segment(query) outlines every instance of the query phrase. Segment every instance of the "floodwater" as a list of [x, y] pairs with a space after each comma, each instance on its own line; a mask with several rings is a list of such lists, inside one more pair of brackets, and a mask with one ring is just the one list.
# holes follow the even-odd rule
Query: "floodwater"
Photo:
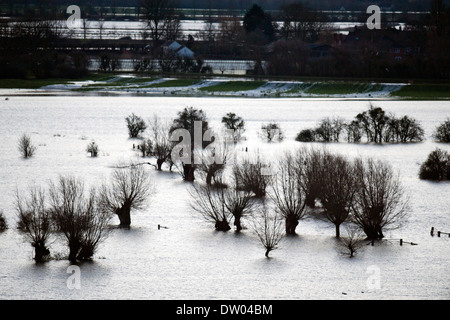
[[[419, 120], [425, 130], [426, 142], [379, 146], [364, 144], [333, 143], [326, 146], [329, 150], [351, 157], [368, 156], [386, 160], [398, 171], [410, 201], [411, 210], [402, 228], [385, 232], [386, 239], [404, 239], [418, 244], [400, 246], [397, 240], [384, 241], [374, 246], [364, 246], [353, 259], [340, 255], [334, 236], [334, 225], [310, 216], [300, 222], [297, 228], [298, 236], [284, 239], [268, 260], [264, 256], [264, 250], [249, 227], [238, 235], [233, 231], [226, 233], [217, 232], [190, 209], [188, 187], [177, 173], [157, 172], [148, 165], [155, 187], [155, 192], [144, 210], [132, 213], [132, 230], [114, 229], [107, 240], [102, 244], [92, 262], [80, 264], [81, 289], [70, 289], [67, 283], [71, 275], [68, 261], [59, 259], [37, 266], [32, 259], [32, 248], [15, 229], [16, 215], [14, 208], [15, 190], [23, 191], [32, 184], [45, 186], [59, 175], [74, 175], [84, 179], [87, 185], [96, 185], [107, 179], [117, 161], [139, 156], [131, 147], [137, 141], [128, 139], [125, 117], [133, 112], [147, 120], [155, 114], [168, 121], [187, 105], [204, 110], [212, 127], [220, 128], [220, 119], [228, 112], [234, 112], [246, 120], [246, 140], [236, 148], [263, 151], [269, 162], [285, 151], [307, 145], [293, 141], [300, 130], [314, 126], [324, 116], [339, 116], [348, 120], [368, 108], [368, 101], [336, 99], [279, 99], [67, 96], [12, 96], [8, 100], [0, 99], [0, 205], [11, 227], [0, 235], [0, 299], [446, 299], [450, 298], [450, 237], [430, 237], [430, 227], [450, 233], [450, 183], [435, 183], [418, 180], [419, 166], [437, 146], [450, 152], [450, 146], [433, 142], [431, 136], [435, 127], [450, 116], [450, 101], [373, 101], [375, 105], [399, 116], [406, 114]], [[258, 139], [257, 132], [262, 123], [277, 121], [285, 132], [286, 140], [279, 144], [267, 144]], [[17, 138], [27, 132], [37, 147], [36, 156], [27, 160], [22, 159], [16, 147]], [[94, 139], [100, 147], [99, 158], [90, 158], [85, 151], [86, 145]], [[52, 238], [50, 248], [53, 254], [63, 256], [67, 253], [59, 238]], [[158, 224], [169, 228], [158, 230]], [[251, 226], [246, 219], [244, 225]]]

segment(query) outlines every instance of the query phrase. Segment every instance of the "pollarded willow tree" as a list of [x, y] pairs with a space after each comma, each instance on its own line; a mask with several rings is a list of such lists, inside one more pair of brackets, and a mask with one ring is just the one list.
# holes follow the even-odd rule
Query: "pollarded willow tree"
[[398, 174], [396, 174], [390, 165], [379, 160], [374, 160], [369, 158], [365, 160], [359, 159], [355, 161], [355, 167], [356, 189], [352, 206], [352, 221], [360, 227], [371, 241], [384, 238], [383, 230], [394, 229], [400, 227], [409, 210], [408, 201], [405, 197], [404, 192]]
[[336, 231], [336, 237], [340, 238], [340, 225], [347, 220], [349, 216], [354, 197], [356, 190], [356, 182], [355, 178], [354, 167], [352, 163], [342, 156], [332, 154], [325, 151], [321, 159], [322, 162], [320, 166], [318, 178], [321, 186], [319, 196], [320, 201], [325, 210], [325, 215], [327, 219], [335, 225]]
[[48, 248], [48, 240], [52, 232], [53, 232], [52, 225], [51, 215], [45, 203], [46, 199], [44, 190], [34, 187], [36, 188], [30, 188], [28, 198], [23, 198], [17, 191], [16, 198], [16, 208], [18, 215], [18, 221], [17, 228], [31, 244], [34, 249], [35, 253], [34, 259], [36, 263], [44, 262], [50, 254], [50, 250]]
[[205, 113], [201, 110], [191, 107], [187, 107], [178, 113], [178, 117], [173, 120], [173, 123], [170, 129], [171, 138], [173, 138], [172, 142], [176, 144], [173, 148], [171, 154], [173, 163], [181, 162], [181, 169], [180, 171], [185, 181], [191, 182], [195, 180], [195, 171], [197, 168], [198, 163], [196, 163], [195, 154], [201, 152], [210, 142], [204, 140], [204, 135], [209, 129], [207, 118]]
[[224, 201], [224, 196], [225, 188], [214, 188], [209, 185], [203, 185], [197, 184], [192, 186], [190, 192], [192, 199], [190, 203], [191, 208], [197, 212], [208, 222], [213, 223], [216, 230], [225, 232], [230, 230], [231, 213], [228, 209]]
[[306, 194], [300, 183], [301, 176], [299, 168], [296, 165], [298, 164], [293, 155], [289, 153], [286, 153], [279, 163], [277, 175], [273, 181], [271, 197], [274, 203], [276, 212], [285, 219], [285, 230], [287, 235], [293, 235], [299, 222], [299, 220], [303, 218], [306, 212]]
[[230, 160], [232, 156], [232, 151], [226, 143], [215, 142], [204, 149], [199, 150], [201, 151], [195, 150], [195, 151], [200, 159], [201, 159], [201, 163], [197, 164], [197, 168], [201, 174], [205, 176], [206, 183], [209, 185], [214, 185], [219, 187], [225, 185], [222, 180], [222, 175], [226, 165]]
[[100, 203], [102, 207], [118, 216], [120, 223], [120, 227], [129, 228], [131, 224], [131, 210], [140, 210], [144, 208], [149, 197], [153, 191], [153, 186], [151, 183], [149, 174], [142, 164], [131, 162], [129, 163], [119, 163], [112, 173], [109, 185], [103, 185], [100, 191]]
[[350, 259], [354, 257], [358, 250], [364, 246], [364, 240], [363, 233], [357, 226], [353, 225], [354, 226], [346, 226], [345, 231], [346, 229], [346, 234], [339, 239], [338, 246], [341, 250], [341, 253], [345, 255], [349, 255]]
[[235, 182], [237, 189], [243, 191], [252, 192], [256, 198], [262, 198], [266, 196], [267, 188], [270, 185], [272, 178], [268, 171], [269, 169], [267, 164], [263, 163], [261, 156], [257, 154], [247, 159], [235, 160], [233, 167], [233, 178]]
[[97, 191], [93, 187], [87, 191], [82, 180], [72, 177], [65, 177], [61, 176], [57, 183], [51, 183], [49, 188], [50, 200], [50, 205], [49, 209], [51, 213], [53, 223], [57, 231], [63, 234], [66, 239], [69, 249], [69, 255], [68, 259], [72, 262], [91, 259], [100, 243], [108, 236], [109, 230], [108, 226], [110, 219], [110, 213], [106, 211], [104, 207], [99, 204]]
[[307, 206], [311, 208], [315, 208], [316, 204], [316, 199], [318, 199], [320, 195], [322, 186], [320, 182], [320, 177], [321, 167], [323, 164], [324, 151], [317, 149], [309, 149], [303, 148], [298, 150], [295, 156], [295, 160], [296, 162], [295, 166], [300, 170], [299, 175], [299, 182], [305, 193], [306, 197], [305, 201]]
[[261, 209], [260, 214], [254, 218], [253, 225], [253, 229], [257, 236], [259, 240], [265, 249], [265, 256], [269, 259], [269, 253], [274, 250], [278, 248], [277, 246], [284, 236], [283, 227], [283, 222], [281, 218], [275, 213], [269, 211], [267, 207], [263, 206]]
[[155, 114], [153, 118], [149, 121], [150, 133], [150, 141], [152, 141], [152, 147], [150, 151], [150, 156], [156, 157], [157, 170], [160, 171], [162, 170], [162, 166], [165, 162], [169, 162], [173, 146], [173, 144], [170, 140], [170, 124], [162, 120]]

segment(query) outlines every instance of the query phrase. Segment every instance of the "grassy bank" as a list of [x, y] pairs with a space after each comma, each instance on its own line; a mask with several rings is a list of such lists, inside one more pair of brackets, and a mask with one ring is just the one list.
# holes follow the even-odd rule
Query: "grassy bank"
[[51, 79], [0, 79], [0, 88], [5, 89], [38, 89], [50, 85], [61, 85], [68, 84], [80, 81], [107, 81], [116, 77], [112, 75], [97, 74], [93, 74], [82, 78], [76, 79], [57, 78]]
[[393, 97], [403, 98], [418, 99], [446, 99], [450, 98], [450, 83], [442, 84], [432, 84], [426, 83], [428, 84], [413, 84], [402, 87], [401, 89], [390, 94]]
[[[218, 78], [183, 77], [177, 78], [173, 77], [162, 79], [158, 76], [131, 76], [127, 74], [92, 74], [87, 77], [80, 79], [35, 79], [31, 80], [13, 79], [0, 79], [0, 88], [37, 89], [52, 85], [64, 85], [76, 82], [81, 85], [67, 90], [80, 91], [123, 91], [152, 92], [151, 88], [167, 88], [167, 91], [177, 95], [193, 95], [197, 96], [208, 95], [223, 96], [284, 97], [345, 97], [403, 99], [414, 99], [418, 100], [437, 99], [443, 100], [450, 99], [450, 83], [415, 83], [407, 85], [396, 83], [388, 83], [364, 81], [310, 80], [297, 81], [260, 79], [256, 80], [252, 79], [244, 80], [228, 77]], [[157, 95], [160, 90], [152, 93]], [[195, 87], [199, 84], [203, 85], [199, 87]]]
[[265, 81], [228, 81], [214, 85], [206, 87], [203, 87], [199, 89], [200, 91], [209, 92], [233, 92], [253, 90], [257, 89], [266, 83]]

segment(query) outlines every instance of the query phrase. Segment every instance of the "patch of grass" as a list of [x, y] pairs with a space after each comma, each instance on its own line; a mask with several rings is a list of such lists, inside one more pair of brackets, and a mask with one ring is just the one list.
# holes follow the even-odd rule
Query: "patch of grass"
[[131, 78], [133, 79], [128, 82], [131, 83], [136, 84], [149, 82], [157, 80], [158, 78], [155, 77], [151, 78], [145, 77], [143, 78]]
[[200, 91], [211, 92], [223, 92], [244, 91], [253, 90], [258, 88], [267, 83], [264, 81], [225, 81], [227, 82], [219, 83], [219, 84], [201, 88], [199, 89]]
[[145, 86], [141, 87], [144, 88], [156, 88], [175, 87], [185, 87], [189, 86], [194, 85], [201, 82], [203, 80], [195, 79], [172, 79], [174, 80], [170, 80]]
[[364, 93], [373, 91], [377, 91], [376, 87], [369, 83], [363, 83], [341, 82], [331, 82], [327, 83], [325, 82], [322, 82], [311, 85], [305, 92], [309, 94], [325, 95], [344, 94]]
[[450, 84], [414, 84], [403, 86], [400, 90], [392, 92], [391, 96], [395, 97], [406, 98], [427, 99], [431, 99], [450, 98]]
[[282, 93], [289, 94], [298, 94], [303, 92], [309, 88], [312, 84], [313, 83], [303, 83], [299, 84], [296, 84], [292, 86], [292, 88]]
[[90, 80], [95, 81], [107, 81], [116, 77], [102, 74], [91, 74], [91, 75], [84, 77], [76, 79], [57, 78], [47, 79], [0, 79], [0, 88], [9, 89], [38, 89], [45, 86], [51, 85], [68, 84], [81, 81], [86, 81]]

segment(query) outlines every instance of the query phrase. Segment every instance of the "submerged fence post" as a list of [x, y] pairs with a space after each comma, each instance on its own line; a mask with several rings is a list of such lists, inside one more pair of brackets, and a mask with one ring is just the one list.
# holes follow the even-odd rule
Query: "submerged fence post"
[[400, 239], [400, 246], [404, 245], [403, 244], [403, 239]]
[[437, 233], [438, 238], [439, 236], [440, 238], [441, 233], [439, 230]]
[[434, 227], [432, 227], [430, 233], [431, 236], [434, 236]]

